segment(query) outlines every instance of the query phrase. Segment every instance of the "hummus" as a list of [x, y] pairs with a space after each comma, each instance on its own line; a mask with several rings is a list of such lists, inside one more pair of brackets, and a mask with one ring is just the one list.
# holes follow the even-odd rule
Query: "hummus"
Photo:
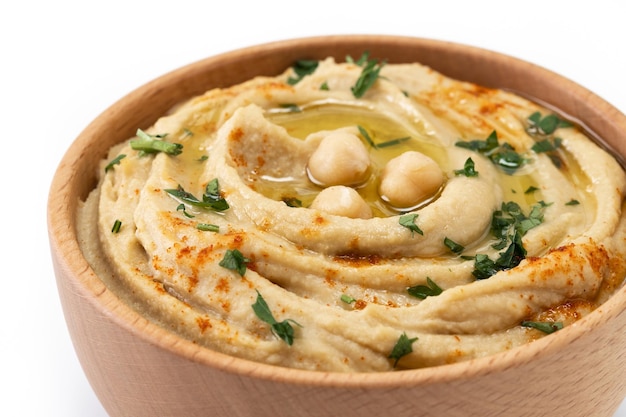
[[112, 149], [99, 170], [100, 183], [81, 207], [77, 222], [82, 250], [95, 271], [112, 291], [149, 319], [199, 345], [237, 357], [280, 366], [319, 371], [362, 372], [427, 367], [481, 357], [516, 347], [568, 326], [598, 306], [623, 284], [626, 267], [626, 218], [623, 213], [626, 176], [617, 161], [588, 138], [582, 129], [546, 108], [514, 94], [451, 79], [420, 64], [386, 64], [375, 61], [337, 63], [331, 58], [308, 64], [306, 74], [291, 68], [277, 77], [259, 77], [230, 88], [212, 90], [178, 106], [145, 131]]

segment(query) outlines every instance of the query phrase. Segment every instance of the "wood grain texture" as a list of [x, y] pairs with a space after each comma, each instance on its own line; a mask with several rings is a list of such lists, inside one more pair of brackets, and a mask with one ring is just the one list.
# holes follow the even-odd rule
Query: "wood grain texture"
[[63, 158], [51, 186], [48, 207], [48, 220], [50, 244], [61, 302], [78, 357], [93, 388], [106, 409], [113, 416], [374, 416], [504, 416], [519, 417], [612, 416], [626, 394], [626, 287], [602, 307], [572, 326], [521, 348], [471, 362], [419, 370], [376, 374], [337, 374], [284, 369], [233, 358], [196, 346], [150, 323], [116, 298], [94, 274], [81, 254], [77, 241], [74, 222], [78, 201], [85, 198], [96, 182], [94, 167], [112, 145], [133, 135], [137, 127], [146, 128], [176, 103], [211, 88], [236, 84], [259, 74], [275, 76], [298, 59], [357, 56], [366, 50], [391, 62], [421, 62], [450, 76], [492, 87], [507, 88], [553, 105], [569, 114], [605, 140], [618, 154], [626, 158], [626, 117], [595, 94], [543, 68], [502, 55], [457, 44], [414, 38], [354, 35], [290, 40], [228, 53], [191, 64], [144, 85], [109, 108], [83, 131]]

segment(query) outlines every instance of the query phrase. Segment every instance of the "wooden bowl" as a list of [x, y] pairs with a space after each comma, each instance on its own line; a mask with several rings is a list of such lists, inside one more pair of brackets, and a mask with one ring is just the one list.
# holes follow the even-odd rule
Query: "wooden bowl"
[[146, 128], [175, 104], [211, 88], [234, 85], [257, 75], [277, 75], [298, 59], [334, 56], [339, 60], [368, 51], [391, 62], [421, 62], [449, 76], [491, 87], [510, 89], [559, 108], [599, 135], [620, 157], [626, 157], [626, 116], [586, 89], [543, 68], [504, 55], [459, 44], [407, 37], [354, 35], [317, 37], [284, 41], [239, 50], [202, 60], [167, 74], [135, 90], [105, 111], [80, 134], [62, 159], [50, 189], [48, 211], [49, 236], [58, 288], [69, 330], [80, 362], [97, 396], [111, 416], [291, 416], [477, 416], [612, 416], [626, 394], [626, 288], [622, 287], [608, 302], [575, 324], [530, 344], [482, 359], [437, 367], [399, 372], [344, 374], [287, 369], [238, 359], [200, 347], [149, 322], [125, 304], [103, 285], [85, 260], [78, 245], [74, 221], [78, 203], [97, 185], [95, 168], [111, 146], [133, 136], [137, 127]]

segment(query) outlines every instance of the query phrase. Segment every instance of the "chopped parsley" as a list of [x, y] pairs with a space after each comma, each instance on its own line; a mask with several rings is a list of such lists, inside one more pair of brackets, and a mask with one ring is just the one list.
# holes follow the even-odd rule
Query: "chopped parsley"
[[292, 207], [302, 207], [302, 201], [299, 199], [295, 197], [285, 197], [281, 199], [287, 206]]
[[187, 204], [196, 207], [218, 211], [223, 211], [228, 209], [229, 205], [225, 199], [221, 195], [219, 188], [219, 183], [217, 179], [213, 179], [206, 185], [204, 194], [201, 201], [192, 194], [184, 190], [182, 186], [178, 185], [177, 189], [166, 189], [165, 191], [169, 194]]
[[554, 138], [554, 140], [544, 139], [535, 143], [531, 148], [534, 152], [539, 153], [543, 153], [552, 152], [558, 149], [561, 145], [562, 139], [558, 138]]
[[465, 161], [463, 169], [455, 170], [454, 173], [456, 175], [462, 175], [468, 177], [474, 177], [478, 176], [478, 171], [475, 170], [475, 165], [474, 161], [470, 158], [469, 158]]
[[581, 204], [579, 203], [581, 202], [575, 199], [572, 199], [566, 203], [564, 204], [568, 206], [573, 206]]
[[121, 160], [125, 158], [127, 156], [124, 154], [119, 154], [118, 156], [113, 159], [106, 165], [104, 169], [105, 173], [114, 168], [115, 165], [119, 165]]
[[197, 229], [203, 231], [219, 232], [219, 226], [217, 225], [205, 223], [198, 223], [196, 226]]
[[541, 190], [538, 187], [534, 186], [529, 186], [524, 192], [524, 194], [530, 194], [535, 192], [536, 191]]
[[320, 90], [327, 91], [329, 90], [329, 87], [326, 81], [324, 82], [320, 85]]
[[363, 96], [367, 90], [372, 87], [379, 77], [380, 71], [385, 66], [385, 62], [380, 63], [376, 60], [370, 60], [368, 56], [364, 54], [359, 60], [357, 64], [362, 66], [362, 71], [354, 86], [350, 87], [355, 98], [359, 98]]
[[223, 259], [219, 263], [219, 265], [225, 268], [238, 272], [240, 276], [244, 276], [247, 268], [246, 265], [251, 260], [247, 258], [237, 249], [228, 249], [225, 253]]
[[280, 107], [289, 111], [289, 112], [296, 113], [301, 112], [302, 110], [297, 104], [293, 103], [282, 103], [284, 104], [280, 104]]
[[435, 282], [431, 280], [428, 276], [426, 279], [426, 285], [418, 285], [410, 287], [407, 290], [408, 294], [415, 297], [420, 299], [424, 299], [430, 296], [435, 296], [440, 295], [443, 291]]
[[411, 137], [401, 137], [377, 144], [375, 147], [378, 148], [383, 148], [397, 145], [411, 139]]
[[524, 165], [527, 161], [521, 154], [517, 153], [511, 145], [506, 142], [500, 144], [497, 134], [495, 130], [484, 140], [479, 139], [467, 141], [459, 141], [455, 143], [456, 146], [474, 151], [479, 153], [490, 159], [495, 165], [499, 167], [505, 172], [512, 175], [517, 169]]
[[121, 221], [116, 219], [112, 227], [111, 232], [115, 234], [119, 233], [122, 225], [122, 223]]
[[526, 256], [526, 250], [523, 245], [522, 238], [529, 230], [543, 223], [543, 211], [549, 204], [542, 201], [532, 207], [529, 214], [525, 215], [519, 205], [514, 202], [503, 202], [500, 210], [495, 211], [492, 216], [491, 233], [498, 241], [491, 246], [495, 249], [504, 249], [496, 260], [492, 260], [488, 255], [477, 253], [474, 257], [474, 269], [472, 273], [476, 279], [486, 279], [500, 271], [510, 269], [518, 265]]
[[376, 148], [376, 144], [374, 143], [366, 129], [359, 125], [357, 127], [360, 133], [368, 143], [371, 146], [375, 148]]
[[555, 114], [551, 114], [544, 116], [538, 111], [531, 114], [527, 119], [528, 125], [527, 132], [532, 135], [551, 135], [559, 128], [564, 128], [574, 126], [569, 121], [562, 119]]
[[293, 323], [300, 326], [298, 323], [291, 319], [287, 319], [279, 323], [274, 317], [266, 302], [259, 291], [257, 289], [257, 297], [256, 302], [252, 304], [252, 308], [257, 317], [264, 322], [270, 325], [273, 334], [285, 342], [290, 346], [293, 344], [294, 338], [294, 330], [290, 323]]
[[357, 301], [357, 300], [349, 295], [346, 294], [342, 294], [340, 298], [342, 302], [346, 303], [347, 304], [351, 304]]
[[395, 360], [393, 365], [395, 369], [397, 365], [399, 360], [404, 356], [413, 352], [412, 346], [413, 342], [417, 341], [418, 339], [417, 337], [409, 339], [405, 331], [397, 341], [388, 357]]
[[195, 216], [191, 214], [186, 211], [186, 207], [184, 203], [182, 203], [178, 205], [176, 209], [178, 211], [182, 211], [185, 216], [189, 218], [194, 218]]
[[539, 330], [547, 334], [553, 333], [563, 328], [563, 322], [542, 322], [526, 321], [522, 321], [520, 325], [524, 327], [533, 328]]
[[465, 248], [461, 245], [455, 242], [447, 237], [445, 237], [443, 242], [445, 246], [449, 248], [453, 253], [458, 254], [462, 253]]
[[294, 85], [301, 81], [305, 76], [314, 73], [317, 68], [320, 62], [316, 60], [297, 60], [291, 69], [295, 72], [295, 77], [288, 77], [287, 83], [290, 85]]
[[411, 231], [411, 237], [416, 233], [423, 235], [423, 231], [414, 223], [419, 214], [413, 213], [409, 213], [399, 217], [399, 224], [404, 227], [405, 227]]
[[162, 139], [167, 136], [167, 134], [161, 135], [151, 135], [138, 128], [136, 135], [139, 139], [130, 140], [130, 144], [131, 148], [138, 151], [142, 154], [149, 154], [162, 152], [171, 155], [178, 155], [182, 153], [183, 145], [178, 143], [168, 142]]
[[359, 132], [370, 146], [377, 149], [389, 147], [401, 144], [402, 143], [411, 139], [410, 136], [392, 139], [387, 141], [376, 144], [368, 132], [363, 126], [357, 125]]

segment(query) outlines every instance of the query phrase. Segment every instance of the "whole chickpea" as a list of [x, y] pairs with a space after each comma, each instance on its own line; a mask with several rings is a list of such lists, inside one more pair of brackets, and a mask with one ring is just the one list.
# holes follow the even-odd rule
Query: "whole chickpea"
[[340, 186], [332, 186], [325, 189], [320, 192], [313, 201], [310, 207], [330, 214], [352, 218], [357, 218], [368, 219], [373, 217], [372, 212], [370, 207], [358, 193], [357, 191], [350, 187]]
[[355, 134], [344, 131], [335, 131], [329, 133], [320, 143], [316, 150], [311, 155], [308, 162], [307, 170], [311, 181], [324, 187], [336, 185], [358, 185], [364, 183], [369, 175], [370, 160], [367, 150], [359, 138]]
[[382, 199], [386, 201], [391, 205], [398, 208], [409, 208], [415, 206], [436, 194], [444, 182], [444, 174], [436, 162], [428, 156], [416, 151], [408, 151], [388, 161], [383, 170], [379, 187], [379, 193]]

